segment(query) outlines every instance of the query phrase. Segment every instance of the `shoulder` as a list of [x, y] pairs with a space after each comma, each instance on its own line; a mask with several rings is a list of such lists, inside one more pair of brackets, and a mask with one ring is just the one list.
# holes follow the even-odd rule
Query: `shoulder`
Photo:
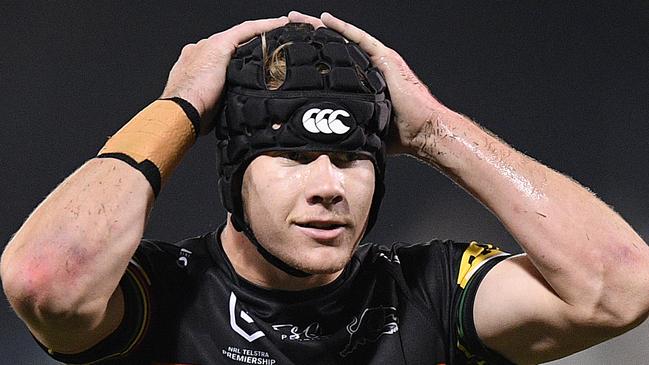
[[210, 249], [215, 232], [203, 234], [203, 235], [185, 239], [174, 243], [150, 239], [143, 239], [140, 243], [132, 259], [131, 264], [140, 267], [147, 275], [156, 277], [179, 276], [184, 276], [194, 274], [200, 272], [213, 265], [213, 261]]
[[471, 277], [488, 263], [493, 260], [500, 257], [508, 256], [509, 254], [490, 243], [481, 243], [474, 241], [468, 242], [457, 242], [450, 240], [433, 240], [428, 242], [415, 244], [397, 243], [393, 246], [393, 250], [406, 270], [415, 269], [415, 270], [424, 269], [447, 272], [457, 279], [457, 284], [464, 287]]
[[375, 262], [381, 260], [397, 264], [407, 270], [428, 268], [432, 269], [451, 268], [464, 279], [470, 279], [471, 274], [491, 260], [508, 254], [492, 244], [473, 241], [469, 242], [458, 242], [450, 240], [441, 240], [436, 239], [426, 242], [416, 243], [396, 242], [389, 246], [383, 244], [369, 243], [360, 245], [354, 257], [362, 262], [368, 261]]
[[370, 243], [360, 246], [356, 256], [360, 259], [364, 271], [374, 272], [377, 277], [386, 274], [396, 281], [403, 293], [407, 293], [412, 299], [420, 298], [414, 301], [423, 301], [427, 307], [434, 306], [441, 293], [448, 293], [454, 286], [458, 258], [468, 245], [450, 241], [433, 240], [422, 243], [414, 243], [396, 242], [389, 246], [381, 244]]
[[410, 294], [421, 299], [429, 306], [433, 305], [443, 292], [446, 299], [451, 299], [464, 288], [470, 280], [489, 270], [493, 265], [509, 255], [491, 244], [474, 242], [462, 242], [435, 239], [427, 242], [417, 243], [394, 242], [391, 246], [370, 243], [360, 246], [356, 256], [366, 265], [371, 264], [375, 270], [391, 272], [405, 286]]
[[151, 256], [163, 258], [168, 258], [177, 256], [182, 251], [187, 251], [207, 254], [206, 246], [214, 232], [210, 232], [199, 236], [184, 239], [174, 243], [158, 240], [145, 238], [141, 240], [136, 253]]
[[445, 271], [452, 269], [471, 245], [468, 243], [462, 243], [449, 240], [441, 240], [435, 239], [430, 241], [417, 243], [396, 242], [389, 246], [381, 244], [368, 243], [359, 247], [360, 256], [375, 262], [388, 262], [399, 266], [401, 271], [407, 276], [411, 274], [420, 276], [427, 273]]

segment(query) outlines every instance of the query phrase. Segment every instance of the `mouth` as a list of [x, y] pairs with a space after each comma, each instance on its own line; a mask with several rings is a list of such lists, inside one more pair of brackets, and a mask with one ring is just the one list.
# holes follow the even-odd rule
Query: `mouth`
[[299, 227], [308, 228], [327, 230], [335, 229], [340, 227], [344, 227], [345, 225], [344, 223], [332, 222], [326, 222], [324, 221], [320, 222], [312, 221], [310, 222], [304, 222], [300, 223], [300, 222], [296, 223]]
[[330, 241], [340, 236], [345, 230], [348, 225], [343, 222], [333, 221], [305, 221], [303, 222], [295, 222], [295, 226], [305, 235], [317, 241]]

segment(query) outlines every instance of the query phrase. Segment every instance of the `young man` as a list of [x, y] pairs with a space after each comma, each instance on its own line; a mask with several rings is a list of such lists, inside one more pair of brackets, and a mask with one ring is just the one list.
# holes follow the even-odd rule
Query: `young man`
[[[98, 156], [69, 177], [38, 207], [13, 238], [2, 257], [1, 270], [4, 288], [13, 307], [45, 349], [60, 360], [78, 363], [98, 361], [124, 363], [382, 364], [467, 363], [488, 359], [491, 363], [537, 363], [561, 357], [618, 335], [643, 321], [649, 309], [649, 248], [619, 216], [582, 186], [516, 151], [463, 116], [438, 103], [397, 54], [366, 33], [325, 13], [318, 19], [293, 12], [286, 18], [247, 22], [186, 47], [171, 72], [162, 97], [140, 113], [109, 141]], [[356, 49], [328, 29], [313, 31], [301, 26], [282, 27], [289, 19], [335, 30], [362, 48], [385, 77], [393, 112], [389, 145], [390, 153], [407, 153], [433, 165], [467, 190], [498, 216], [527, 254], [511, 257], [488, 245], [441, 242], [388, 249], [375, 245], [357, 245], [373, 222], [380, 202], [389, 104], [380, 76]], [[230, 219], [219, 231], [172, 245], [140, 239], [155, 195], [197, 135], [209, 132], [227, 79], [227, 89], [217, 131], [220, 153], [220, 186]], [[256, 69], [268, 70], [283, 53], [286, 74], [262, 80]], [[270, 79], [280, 80], [276, 95], [270, 89]], [[268, 35], [237, 48], [241, 44], [267, 31]]]

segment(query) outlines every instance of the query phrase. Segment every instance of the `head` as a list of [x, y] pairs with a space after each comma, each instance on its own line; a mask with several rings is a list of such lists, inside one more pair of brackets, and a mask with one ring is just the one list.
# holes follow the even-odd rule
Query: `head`
[[223, 108], [217, 125], [219, 181], [223, 203], [231, 214], [231, 223], [255, 243], [289, 266], [310, 273], [324, 273], [339, 270], [346, 264], [357, 244], [374, 223], [383, 194], [383, 177], [385, 162], [385, 141], [390, 111], [384, 80], [357, 45], [348, 42], [337, 33], [325, 28], [315, 30], [307, 24], [290, 24], [270, 32], [239, 47], [228, 68]]

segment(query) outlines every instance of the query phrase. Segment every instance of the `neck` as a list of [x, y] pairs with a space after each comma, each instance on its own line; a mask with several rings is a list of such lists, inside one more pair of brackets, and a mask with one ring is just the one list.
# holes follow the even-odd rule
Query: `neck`
[[292, 276], [277, 268], [265, 259], [243, 233], [236, 230], [228, 219], [226, 226], [222, 232], [220, 237], [224, 251], [237, 274], [250, 282], [263, 288], [289, 290], [301, 290], [318, 287], [329, 283], [335, 280], [342, 272], [342, 270], [331, 274], [314, 274], [308, 277], [303, 278]]

